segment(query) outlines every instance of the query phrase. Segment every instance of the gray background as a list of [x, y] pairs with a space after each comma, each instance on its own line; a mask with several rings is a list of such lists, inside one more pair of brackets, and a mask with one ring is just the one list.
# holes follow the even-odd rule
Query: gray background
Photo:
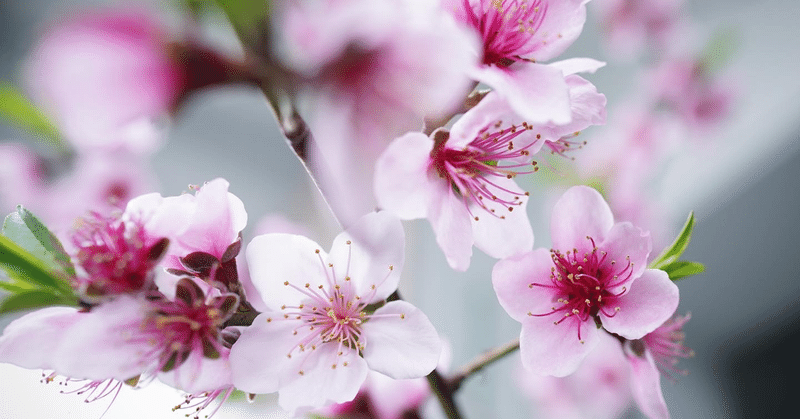
[[[665, 396], [674, 418], [727, 417], [788, 417], [796, 410], [791, 398], [797, 393], [800, 285], [795, 270], [800, 258], [799, 178], [800, 84], [795, 77], [800, 74], [799, 29], [800, 7], [796, 1], [708, 1], [691, 1], [688, 5], [701, 32], [723, 26], [737, 28], [741, 44], [734, 64], [743, 88], [729, 128], [724, 132], [720, 152], [706, 163], [709, 172], [688, 173], [692, 182], [680, 182], [663, 197], [674, 200], [676, 213], [694, 207], [699, 219], [686, 259], [704, 262], [709, 272], [680, 283], [681, 297], [679, 312], [691, 311], [692, 319], [686, 327], [687, 341], [697, 355], [679, 365], [691, 371], [689, 377], [680, 377], [676, 384], [663, 382]], [[250, 216], [249, 229], [263, 214], [280, 212], [296, 220], [312, 223], [313, 238], [326, 247], [335, 232], [329, 221], [315, 219], [319, 204], [304, 172], [281, 139], [261, 96], [249, 88], [209, 91], [197, 96], [177, 118], [169, 140], [153, 161], [163, 194], [176, 194], [191, 185], [222, 176], [231, 182], [231, 191], [243, 200]], [[477, 252], [471, 270], [460, 275], [447, 269], [426, 222], [408, 223], [409, 258], [403, 288], [406, 297], [422, 308], [453, 347], [453, 366], [463, 364], [481, 351], [511, 339], [519, 333], [519, 326], [500, 309], [488, 280], [493, 260]], [[55, 4], [41, 0], [26, 2], [0, 1], [0, 79], [18, 81], [19, 65], [43, 23], [71, 7], [63, 2]], [[519, 363], [513, 356], [471, 379], [457, 398], [469, 418], [529, 417], [529, 407], [508, 377]], [[613, 64], [590, 78], [612, 103], [628, 93], [629, 66]], [[594, 29], [591, 18], [584, 35], [564, 56], [586, 56], [605, 59], [592, 36]], [[545, 210], [531, 208], [538, 245], [547, 244]], [[25, 138], [25, 134], [0, 124], [0, 140]], [[112, 409], [107, 418], [118, 417]]]

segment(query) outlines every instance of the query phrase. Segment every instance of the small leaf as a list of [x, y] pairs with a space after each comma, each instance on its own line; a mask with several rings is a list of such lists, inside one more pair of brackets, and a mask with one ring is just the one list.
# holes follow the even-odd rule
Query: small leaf
[[271, 5], [271, 0], [214, 0], [223, 11], [234, 28], [243, 44], [259, 49], [257, 45], [264, 40], [259, 39], [268, 28]]
[[52, 292], [43, 290], [32, 290], [8, 296], [0, 305], [0, 314], [16, 311], [24, 310], [48, 306], [63, 305], [75, 305], [76, 301], [71, 301], [67, 300], [62, 296]]
[[14, 86], [7, 82], [0, 82], [0, 115], [12, 123], [23, 129], [38, 135], [44, 139], [54, 147], [59, 150], [64, 150], [67, 148], [60, 139], [61, 137], [58, 131], [43, 113]]
[[697, 262], [681, 261], [676, 261], [662, 268], [668, 275], [671, 280], [675, 281], [683, 278], [701, 273], [705, 271], [705, 268], [703, 264]]
[[0, 236], [0, 266], [7, 272], [10, 277], [24, 283], [36, 284], [41, 287], [49, 288], [65, 294], [71, 294], [71, 288], [68, 282], [58, 276], [43, 262], [5, 236]]
[[690, 241], [695, 222], [694, 216], [693, 212], [690, 212], [689, 216], [680, 233], [673, 243], [660, 254], [650, 265], [651, 268], [656, 269], [660, 269], [678, 260], [686, 249]]
[[41, 221], [28, 210], [19, 204], [17, 207], [17, 213], [34, 237], [51, 256], [54, 261], [71, 277], [75, 277], [75, 269], [70, 257], [66, 252], [61, 242]]

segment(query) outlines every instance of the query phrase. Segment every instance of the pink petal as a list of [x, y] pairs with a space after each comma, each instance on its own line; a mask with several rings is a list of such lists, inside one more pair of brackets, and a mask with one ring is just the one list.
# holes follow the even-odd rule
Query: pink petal
[[428, 171], [433, 141], [422, 133], [411, 132], [393, 141], [376, 163], [374, 187], [374, 192], [380, 207], [393, 213], [405, 220], [423, 218], [427, 215], [434, 187], [432, 183], [436, 180], [429, 177]]
[[159, 380], [166, 384], [191, 394], [215, 390], [222, 388], [228, 387], [232, 385], [232, 375], [229, 360], [229, 351], [225, 350], [219, 359], [210, 359], [203, 356], [201, 352], [192, 352], [186, 361], [177, 368], [171, 371], [165, 373], [161, 371], [158, 375]]
[[276, 392], [281, 386], [296, 378], [297, 374], [294, 367], [301, 361], [301, 357], [291, 358], [287, 357], [293, 347], [300, 342], [300, 338], [292, 333], [304, 323], [300, 321], [283, 319], [283, 314], [266, 312], [261, 314], [254, 320], [252, 325], [244, 329], [238, 340], [231, 348], [229, 358], [233, 384], [243, 391], [259, 394]]
[[218, 178], [207, 183], [200, 188], [195, 196], [196, 209], [192, 215], [191, 222], [187, 231], [180, 235], [179, 242], [189, 251], [202, 251], [213, 255], [219, 258], [223, 255], [228, 246], [235, 241], [240, 231], [244, 230], [247, 220], [247, 215], [243, 204], [239, 198], [228, 192], [229, 184], [226, 180]]
[[631, 277], [631, 281], [640, 276], [647, 266], [647, 260], [651, 250], [652, 246], [649, 232], [645, 232], [628, 222], [622, 222], [614, 225], [608, 232], [605, 239], [602, 243], [596, 242], [600, 249], [607, 252], [607, 259], [611, 261], [616, 261], [616, 265], [617, 269], [623, 269], [627, 264], [628, 258], [633, 265]]
[[[447, 142], [447, 146], [454, 149], [463, 148], [483, 134], [487, 127], [493, 127], [496, 123], [501, 122], [502, 127], [508, 127], [512, 125], [520, 125], [527, 120], [519, 115], [510, 105], [507, 99], [496, 91], [492, 91], [487, 94], [477, 105], [468, 111], [454, 123], [450, 131], [450, 137]], [[522, 133], [514, 139], [514, 144], [519, 147], [527, 146], [532, 142], [537, 141], [536, 132], [531, 130]], [[542, 144], [532, 146], [527, 149], [532, 155], [538, 152]]]
[[284, 409], [293, 412], [301, 408], [307, 408], [320, 407], [327, 404], [345, 402], [354, 399], [359, 389], [366, 378], [368, 370], [366, 362], [359, 356], [357, 351], [344, 347], [340, 356], [337, 344], [325, 344], [320, 346], [305, 358], [302, 367], [303, 375], [296, 373], [297, 378], [286, 385], [281, 385], [279, 396], [279, 404]]
[[69, 330], [69, 339], [63, 342], [53, 368], [62, 375], [98, 380], [110, 378], [125, 380], [136, 376], [153, 366], [157, 355], [152, 354], [152, 345], [145, 336], [138, 335], [140, 327], [151, 309], [144, 300], [124, 295], [98, 306], [86, 313]]
[[568, 375], [574, 372], [586, 356], [598, 343], [598, 332], [592, 321], [581, 323], [581, 337], [583, 344], [577, 337], [577, 323], [581, 321], [574, 316], [556, 325], [554, 321], [560, 320], [562, 316], [558, 314], [544, 317], [530, 317], [522, 323], [522, 329], [520, 337], [520, 348], [523, 365], [528, 369], [537, 374], [561, 377]]
[[660, 374], [650, 353], [646, 351], [643, 358], [629, 354], [628, 356], [632, 369], [631, 379], [634, 399], [642, 412], [651, 419], [669, 419], [670, 416], [662, 392], [660, 381]]
[[532, 124], [539, 124], [551, 122], [558, 124], [565, 124], [571, 122], [571, 116], [568, 89], [560, 69], [541, 64], [527, 63], [519, 63], [508, 68], [502, 69], [492, 66], [484, 67], [475, 71], [474, 77], [480, 81], [494, 88], [524, 120]]
[[548, 65], [559, 69], [563, 72], [564, 76], [567, 76], [578, 73], [594, 73], [599, 69], [605, 66], [607, 63], [589, 58], [571, 58], [555, 62], [549, 63]]
[[[496, 208], [496, 214], [502, 214], [504, 219], [487, 213], [478, 215], [479, 220], [471, 219], [474, 238], [476, 246], [490, 256], [498, 259], [515, 255], [531, 250], [534, 242], [534, 237], [526, 209], [528, 200], [527, 196], [520, 193], [519, 197], [522, 204], [514, 207], [513, 211], [509, 212], [503, 207]], [[506, 189], [519, 191], [520, 189], [513, 180], [505, 179], [498, 179], [493, 182]], [[491, 203], [486, 204], [491, 207]]]
[[550, 311], [556, 297], [550, 288], [530, 285], [533, 283], [550, 284], [550, 276], [553, 263], [549, 252], [545, 249], [537, 249], [530, 252], [501, 260], [495, 264], [492, 274], [492, 281], [495, 292], [501, 305], [511, 317], [520, 322], [524, 322], [531, 318], [527, 313], [542, 314]]
[[627, 292], [617, 301], [617, 305], [620, 309], [614, 317], [608, 317], [601, 315], [603, 326], [606, 330], [620, 335], [628, 339], [638, 339], [651, 332], [661, 325], [673, 315], [679, 303], [679, 291], [677, 286], [672, 282], [664, 271], [651, 269], [646, 269], [642, 275], [633, 282]]
[[614, 223], [613, 216], [608, 205], [600, 194], [592, 188], [585, 186], [574, 186], [565, 192], [554, 206], [551, 221], [551, 236], [553, 243], [553, 248], [563, 251], [575, 248], [586, 251], [591, 251], [591, 244], [585, 237], [590, 236], [598, 243], [603, 241], [607, 231], [611, 229]]
[[529, 42], [536, 43], [534, 52], [525, 56], [536, 61], [547, 61], [559, 55], [575, 41], [582, 31], [586, 18], [586, 9], [585, 4], [590, 0], [551, 0], [546, 2], [546, 13], [545, 18]]
[[[335, 238], [327, 261], [334, 265], [337, 275], [337, 280], [342, 281], [345, 276], [349, 276], [359, 296], [373, 295], [373, 298], [365, 301], [373, 302], [383, 300], [397, 289], [404, 261], [405, 237], [401, 221], [387, 211], [365, 214], [350, 228]], [[374, 295], [372, 289], [373, 284], [376, 288]]]
[[70, 338], [69, 331], [85, 314], [80, 313], [73, 307], [49, 307], [34, 311], [10, 323], [5, 329], [0, 340], [0, 362], [13, 364], [24, 368], [35, 369], [53, 369], [58, 362], [59, 350], [63, 341]]
[[323, 265], [326, 255], [320, 246], [306, 237], [279, 233], [256, 236], [247, 247], [246, 254], [252, 282], [265, 304], [272, 309], [276, 310], [283, 305], [298, 305], [309, 297], [284, 283], [288, 281], [294, 286], [302, 288], [307, 282], [312, 287], [328, 284], [327, 273]]
[[363, 355], [370, 369], [384, 374], [392, 378], [399, 379], [416, 378], [425, 376], [436, 368], [441, 352], [441, 340], [432, 324], [422, 311], [406, 301], [393, 301], [375, 311], [372, 317], [362, 325], [363, 334], [366, 340]]
[[442, 184], [437, 192], [439, 199], [432, 207], [428, 217], [436, 237], [437, 243], [444, 253], [451, 268], [458, 271], [465, 271], [469, 268], [472, 252], [472, 247], [474, 240], [472, 236], [471, 217], [461, 197], [455, 195], [448, 184]]

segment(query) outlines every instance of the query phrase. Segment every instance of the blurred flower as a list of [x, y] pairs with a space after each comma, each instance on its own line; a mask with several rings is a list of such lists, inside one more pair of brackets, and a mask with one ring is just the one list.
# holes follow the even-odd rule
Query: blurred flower
[[552, 250], [539, 249], [500, 261], [494, 267], [492, 278], [495, 291], [502, 306], [514, 319], [522, 323], [520, 342], [523, 365], [534, 373], [564, 377], [576, 370], [582, 360], [597, 344], [598, 326], [629, 339], [637, 339], [654, 330], [673, 313], [678, 303], [678, 288], [662, 270], [645, 269], [651, 248], [649, 235], [627, 222], [615, 223], [610, 209], [598, 192], [586, 186], [576, 186], [568, 190], [555, 205], [551, 222]]
[[523, 369], [519, 371], [518, 377], [525, 395], [531, 399], [535, 408], [535, 417], [545, 419], [581, 419], [585, 418], [602, 419], [612, 419], [620, 417], [632, 401], [630, 364], [624, 355], [619, 341], [607, 333], [599, 333], [597, 347], [590, 351], [575, 373], [565, 377], [555, 377], [533, 374]]
[[605, 36], [602, 40], [608, 54], [615, 58], [629, 59], [634, 58], [648, 47], [653, 51], [663, 51], [675, 38], [680, 36], [677, 32], [682, 13], [683, 0], [604, 0], [592, 3], [597, 12], [601, 29]]
[[423, 377], [435, 368], [441, 348], [439, 337], [427, 317], [418, 309], [404, 301], [389, 302], [372, 311], [373, 304], [380, 303], [396, 290], [404, 258], [404, 237], [400, 221], [386, 213], [374, 213], [365, 216], [350, 229], [336, 237], [330, 254], [326, 255], [317, 244], [305, 237], [285, 234], [269, 234], [256, 237], [247, 247], [247, 257], [253, 281], [269, 310], [259, 315], [233, 346], [231, 356], [235, 386], [247, 392], [258, 393], [279, 392], [279, 403], [285, 410], [294, 411], [353, 400], [370, 369], [397, 379]]
[[304, 82], [298, 88], [297, 103], [314, 136], [314, 147], [309, 150], [309, 156], [321, 187], [339, 219], [347, 226], [361, 215], [374, 210], [375, 202], [370, 192], [375, 161], [391, 140], [410, 130], [422, 129], [424, 117], [439, 117], [456, 109], [472, 87], [466, 71], [474, 65], [474, 38], [457, 27], [450, 17], [441, 11], [435, 3], [410, 0], [327, 0], [294, 2], [286, 6], [283, 34], [286, 39], [286, 62], [304, 76]]

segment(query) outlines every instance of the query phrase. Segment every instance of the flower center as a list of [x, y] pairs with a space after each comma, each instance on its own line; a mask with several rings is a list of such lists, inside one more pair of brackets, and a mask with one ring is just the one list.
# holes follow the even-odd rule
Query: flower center
[[482, 36], [484, 43], [484, 51], [483, 62], [487, 65], [495, 65], [506, 67], [512, 64], [522, 56], [533, 52], [537, 45], [530, 45], [529, 40], [539, 29], [547, 12], [547, 5], [541, 0], [480, 0], [474, 9], [470, 4], [470, 0], [463, 0], [463, 6], [466, 12], [466, 24], [473, 26]]
[[445, 131], [437, 131], [434, 136], [435, 145], [431, 153], [431, 161], [430, 170], [448, 181], [455, 193], [463, 198], [469, 212], [477, 221], [479, 217], [472, 213], [471, 207], [476, 205], [490, 214], [502, 218], [506, 216], [502, 213], [498, 214], [495, 207], [503, 208], [509, 212], [521, 204], [520, 195], [529, 196], [528, 192], [509, 189], [498, 182], [501, 178], [511, 179], [518, 174], [532, 173], [538, 171], [537, 162], [530, 162], [528, 149], [534, 145], [536, 140], [517, 149], [513, 140], [524, 132], [533, 129], [526, 122], [519, 126], [513, 125], [504, 129], [498, 129], [502, 124], [499, 120], [497, 124], [485, 127], [475, 139], [462, 149], [455, 149], [445, 146], [450, 134]]
[[633, 264], [627, 256], [624, 268], [614, 260], [608, 260], [606, 252], [598, 249], [592, 237], [586, 237], [592, 243], [592, 250], [581, 255], [575, 248], [564, 253], [551, 249], [551, 257], [554, 265], [551, 269], [550, 282], [542, 284], [533, 282], [529, 284], [530, 289], [535, 286], [552, 289], [557, 297], [556, 304], [547, 313], [528, 313], [529, 316], [541, 317], [556, 314], [564, 315], [553, 323], [560, 324], [570, 319], [577, 328], [578, 339], [582, 341], [581, 334], [581, 325], [591, 319], [598, 323], [600, 314], [609, 317], [615, 316], [620, 308], [615, 306], [617, 299], [627, 291], [626, 287], [620, 286], [630, 280], [633, 270]]

